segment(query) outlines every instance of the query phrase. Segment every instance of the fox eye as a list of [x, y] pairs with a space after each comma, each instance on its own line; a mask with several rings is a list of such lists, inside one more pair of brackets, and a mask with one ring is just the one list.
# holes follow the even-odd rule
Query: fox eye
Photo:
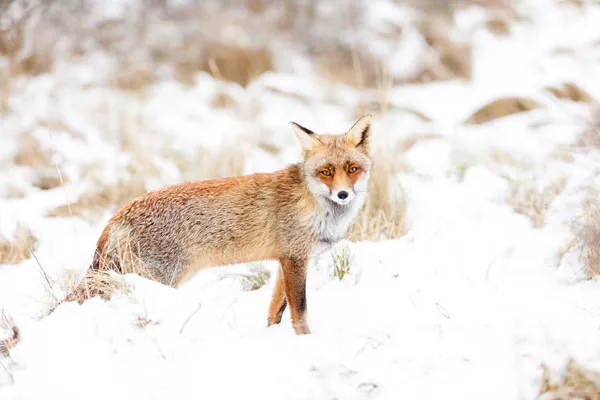
[[354, 173], [358, 171], [358, 167], [354, 166], [353, 166], [349, 168], [348, 171], [350, 173]]
[[319, 172], [324, 176], [331, 176], [331, 172], [328, 170], [326, 169]]

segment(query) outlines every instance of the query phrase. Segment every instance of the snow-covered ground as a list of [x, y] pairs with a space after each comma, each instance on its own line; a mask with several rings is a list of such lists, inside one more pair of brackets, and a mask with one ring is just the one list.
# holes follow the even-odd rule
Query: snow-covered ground
[[[16, 265], [0, 265], [0, 306], [19, 328], [21, 340], [0, 363], [0, 400], [86, 399], [236, 399], [535, 399], [540, 392], [543, 363], [559, 371], [571, 357], [590, 369], [600, 369], [600, 285], [584, 277], [569, 225], [581, 214], [581, 202], [593, 186], [600, 187], [598, 151], [573, 146], [590, 123], [590, 104], [557, 98], [545, 89], [572, 82], [600, 100], [599, 6], [529, 2], [521, 6], [522, 20], [511, 22], [508, 35], [494, 35], [481, 24], [486, 11], [472, 6], [455, 14], [456, 25], [469, 33], [473, 46], [473, 79], [390, 87], [388, 113], [375, 115], [374, 139], [378, 149], [415, 141], [406, 151], [395, 154], [403, 168], [393, 179], [405, 195], [407, 234], [396, 240], [343, 242], [311, 264], [308, 281], [309, 336], [294, 335], [287, 310], [280, 326], [265, 327], [273, 280], [251, 292], [240, 277], [248, 265], [203, 271], [178, 290], [130, 274], [124, 278], [130, 291], [116, 294], [107, 302], [95, 297], [81, 305], [65, 302], [48, 315], [54, 296], [63, 295], [59, 282], [85, 273], [101, 231], [114, 210], [108, 208], [97, 217], [49, 217], [47, 212], [99, 187], [140, 179], [131, 161], [151, 165], [154, 172], [143, 178], [147, 190], [185, 180], [176, 159], [189, 157], [188, 167], [209, 158], [219, 162], [241, 162], [241, 172], [272, 171], [301, 158], [287, 121], [293, 120], [315, 130], [341, 132], [355, 120], [357, 104], [379, 98], [380, 90], [357, 90], [322, 80], [309, 72], [266, 72], [245, 88], [216, 81], [208, 73], [198, 73], [192, 87], [168, 79], [153, 84], [141, 95], [94, 84], [95, 63], [64, 65], [53, 74], [14, 78], [7, 111], [0, 120], [0, 237], [11, 240], [18, 225], [29, 227], [36, 238], [35, 256]], [[37, 169], [12, 162], [24, 135], [32, 136], [57, 164], [66, 183], [47, 191], [35, 187]], [[540, 108], [477, 125], [463, 123], [474, 111], [496, 98], [521, 96], [539, 102]], [[386, 18], [404, 18], [393, 1], [371, 2], [368, 27]], [[518, 197], [520, 190], [539, 192], [556, 187], [540, 211]], [[341, 280], [333, 276], [333, 256], [348, 247], [351, 272]], [[389, 68], [405, 68], [400, 60], [414, 57], [420, 46], [402, 43]], [[234, 107], [214, 108], [213, 97], [224, 90], [237, 102]], [[125, 149], [121, 147], [123, 134], [136, 140]], [[262, 266], [274, 273], [277, 264], [268, 261]]]

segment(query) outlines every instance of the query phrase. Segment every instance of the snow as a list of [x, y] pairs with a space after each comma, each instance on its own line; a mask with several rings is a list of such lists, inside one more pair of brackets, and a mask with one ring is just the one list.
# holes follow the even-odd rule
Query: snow
[[[98, 85], [95, 71], [111, 64], [101, 57], [87, 59], [88, 64], [61, 64], [54, 74], [15, 79], [9, 114], [0, 117], [0, 239], [12, 239], [19, 222], [30, 228], [38, 240], [35, 256], [16, 265], [0, 265], [0, 307], [20, 328], [21, 340], [0, 363], [0, 400], [176, 398], [339, 399], [534, 399], [539, 394], [542, 363], [558, 369], [571, 357], [591, 369], [600, 369], [600, 281], [584, 279], [577, 253], [567, 248], [573, 238], [568, 225], [581, 214], [581, 201], [592, 183], [598, 188], [598, 152], [576, 152], [569, 147], [586, 128], [590, 108], [585, 104], [553, 99], [543, 90], [550, 85], [574, 81], [595, 97], [600, 93], [598, 63], [582, 49], [598, 40], [598, 8], [583, 6], [581, 10], [530, 1], [519, 9], [528, 19], [512, 23], [509, 36], [496, 37], [480, 25], [486, 11], [473, 7], [455, 15], [459, 29], [473, 31], [474, 75], [472, 82], [451, 81], [391, 87], [389, 113], [375, 118], [375, 147], [391, 147], [403, 140], [434, 133], [436, 137], [418, 141], [399, 157], [404, 169], [394, 178], [406, 199], [408, 232], [398, 240], [343, 242], [310, 263], [307, 290], [310, 335], [295, 336], [287, 309], [280, 325], [267, 328], [267, 310], [275, 279], [255, 291], [247, 291], [238, 276], [250, 267], [242, 265], [204, 270], [178, 290], [132, 275], [120, 277], [129, 289], [105, 302], [95, 297], [82, 304], [64, 303], [49, 313], [55, 297], [65, 296], [60, 284], [84, 275], [102, 229], [115, 210], [105, 210], [98, 219], [46, 217], [49, 209], [74, 201], [92, 187], [140, 177], [149, 189], [180, 181], [179, 171], [161, 150], [177, 151], [183, 158], [237, 148], [245, 156], [243, 172], [273, 171], [301, 157], [288, 124], [292, 120], [317, 131], [341, 132], [355, 121], [354, 109], [361, 101], [378, 99], [377, 90], [356, 90], [320, 80], [308, 67], [303, 75], [277, 71], [262, 75], [245, 88], [198, 73], [191, 88], [171, 79], [155, 83], [141, 96]], [[35, 171], [10, 163], [21, 135], [29, 132], [56, 155], [52, 158], [68, 179], [65, 186], [43, 191], [30, 184]], [[528, 216], [517, 213], [510, 204], [514, 182], [532, 181], [539, 188], [564, 180], [564, 187], [546, 209], [543, 227], [536, 227]], [[543, 108], [478, 125], [466, 126], [463, 121], [480, 106], [504, 96], [523, 96], [539, 102]], [[124, 130], [138, 132], [139, 146], [160, 171], [159, 177], [134, 176], [126, 169], [131, 156], [118, 148], [118, 139]], [[397, 71], [408, 71], [424, 49], [418, 31], [410, 30], [390, 56]], [[375, 29], [378, 21], [404, 23], [415, 18], [411, 9], [381, 0], [367, 13], [369, 29]], [[351, 255], [351, 272], [341, 280], [333, 276], [333, 256], [346, 245]], [[221, 90], [231, 95], [238, 104], [233, 110], [211, 107], [211, 99]], [[104, 16], [118, 16], [136, 2], [111, 2]], [[281, 150], [272, 154], [254, 145], [260, 140]], [[576, 54], [566, 57], [552, 51], [559, 47], [573, 48]], [[17, 187], [26, 193], [23, 198], [9, 198], [8, 189]], [[406, 113], [407, 108], [428, 115], [430, 122]], [[275, 276], [276, 262], [260, 263]], [[383, 54], [390, 50], [383, 41], [374, 47]], [[572, 155], [567, 162], [556, 155], [562, 150]], [[45, 274], [55, 283], [49, 289]], [[0, 340], [10, 334], [0, 329]]]

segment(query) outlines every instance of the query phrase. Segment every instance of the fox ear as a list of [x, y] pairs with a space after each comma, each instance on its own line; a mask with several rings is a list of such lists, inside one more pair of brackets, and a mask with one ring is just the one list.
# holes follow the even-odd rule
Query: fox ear
[[366, 114], [359, 119], [345, 135], [345, 141], [348, 145], [362, 149], [366, 152], [368, 152], [370, 143], [372, 115], [370, 114]]
[[303, 152], [307, 152], [314, 148], [316, 145], [320, 144], [317, 138], [317, 134], [310, 130], [294, 122], [290, 122], [293, 131], [295, 135], [298, 139], [302, 147]]

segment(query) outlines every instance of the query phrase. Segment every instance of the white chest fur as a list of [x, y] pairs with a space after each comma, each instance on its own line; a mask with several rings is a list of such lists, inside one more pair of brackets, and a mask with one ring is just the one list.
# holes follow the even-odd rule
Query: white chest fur
[[346, 232], [356, 217], [365, 200], [365, 195], [360, 193], [353, 201], [346, 205], [340, 205], [332, 202], [326, 199], [322, 200], [321, 211], [315, 221], [315, 226], [317, 233], [318, 240], [332, 244], [343, 238]]
[[317, 233], [317, 242], [313, 247], [312, 252], [313, 256], [318, 257], [322, 254], [327, 251], [340, 240], [343, 238], [346, 232], [356, 217], [365, 200], [365, 195], [358, 195], [352, 202], [347, 205], [342, 206], [325, 199], [322, 204], [321, 212], [317, 217], [315, 221], [315, 226]]

